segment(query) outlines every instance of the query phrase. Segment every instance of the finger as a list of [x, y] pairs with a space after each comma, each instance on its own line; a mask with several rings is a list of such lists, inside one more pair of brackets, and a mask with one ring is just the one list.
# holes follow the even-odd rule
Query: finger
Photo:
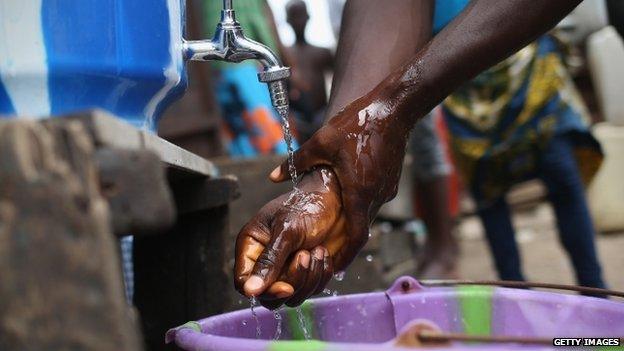
[[303, 284], [305, 282], [311, 258], [310, 252], [306, 250], [300, 250], [294, 255], [288, 268], [280, 277], [278, 281], [272, 284], [260, 297], [264, 299], [283, 299], [291, 297]]
[[298, 306], [302, 303], [315, 292], [321, 279], [323, 272], [323, 267], [324, 249], [321, 247], [317, 247], [311, 252], [312, 259], [305, 282], [299, 289], [297, 289], [292, 297], [286, 301], [286, 305], [292, 307]]
[[290, 297], [294, 294], [294, 289], [292, 285], [284, 281], [280, 280], [272, 284], [265, 292], [262, 296], [269, 296], [275, 299], [284, 299]]
[[[317, 132], [297, 150], [293, 154], [293, 164], [298, 174], [302, 174], [319, 165], [330, 165], [322, 156], [323, 148], [318, 141]], [[289, 168], [289, 162], [288, 159], [272, 171], [269, 177], [271, 181], [278, 183], [291, 179]]]
[[332, 259], [327, 249], [325, 249], [324, 253], [323, 266], [323, 270], [321, 279], [318, 285], [314, 294], [320, 294], [324, 290], [326, 286], [333, 276], [333, 268]]
[[367, 240], [362, 240], [360, 236], [360, 238], [349, 238], [347, 245], [341, 250], [341, 254], [334, 262], [334, 270], [339, 272], [345, 270], [353, 261], [364, 246]]
[[365, 211], [361, 211], [353, 207], [347, 208], [345, 205], [346, 223], [345, 228], [349, 234], [344, 244], [334, 256], [333, 265], [333, 269], [336, 271], [342, 271], [346, 269], [348, 265], [352, 262], [368, 240], [369, 226], [369, 221]]
[[250, 276], [257, 260], [267, 244], [270, 242], [271, 237], [269, 227], [274, 214], [281, 206], [285, 196], [281, 196], [265, 204], [252, 219], [242, 228], [237, 237], [235, 249], [234, 281], [236, 290], [244, 295], [244, 285]]
[[268, 309], [274, 309], [284, 304], [295, 292], [297, 290], [301, 288], [306, 280], [310, 263], [310, 253], [306, 250], [299, 250], [294, 256], [286, 272], [280, 276], [280, 280], [274, 283], [262, 294], [258, 298], [259, 302]]
[[245, 294], [244, 289], [244, 284], [248, 279], [252, 272], [257, 260], [265, 248], [265, 244], [270, 241], [270, 235], [266, 226], [262, 225], [258, 222], [252, 221], [242, 229], [238, 236], [236, 241], [235, 252], [234, 279], [235, 287], [241, 294]]
[[284, 303], [294, 292], [294, 288], [290, 284], [283, 281], [277, 281], [270, 286], [264, 293], [260, 295], [257, 299], [261, 305], [270, 310], [274, 310], [284, 304]]
[[244, 291], [247, 296], [257, 296], [261, 294], [272, 284], [277, 280], [288, 258], [294, 249], [300, 243], [295, 243], [293, 237], [293, 233], [289, 231], [285, 224], [281, 221], [275, 230], [278, 234], [274, 233], [270, 241], [257, 260], [250, 277], [244, 284]]

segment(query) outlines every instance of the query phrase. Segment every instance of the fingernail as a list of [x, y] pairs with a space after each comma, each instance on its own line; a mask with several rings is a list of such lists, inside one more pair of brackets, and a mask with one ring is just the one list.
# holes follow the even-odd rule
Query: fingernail
[[254, 296], [258, 294], [260, 289], [261, 289], [263, 284], [263, 280], [260, 277], [253, 275], [246, 282], [244, 286], [244, 288], [245, 292]]
[[314, 258], [318, 260], [323, 260], [324, 256], [324, 250], [322, 249], [316, 249], [314, 252]]
[[281, 173], [281, 168], [282, 167], [278, 166], [270, 173], [270, 177], [274, 179], [280, 178], [279, 177]]
[[293, 294], [291, 292], [285, 291], [281, 291], [276, 294], [276, 297], [280, 299], [289, 297]]
[[299, 255], [299, 264], [305, 268], [309, 268], [310, 264], [310, 255], [306, 253], [303, 253]]

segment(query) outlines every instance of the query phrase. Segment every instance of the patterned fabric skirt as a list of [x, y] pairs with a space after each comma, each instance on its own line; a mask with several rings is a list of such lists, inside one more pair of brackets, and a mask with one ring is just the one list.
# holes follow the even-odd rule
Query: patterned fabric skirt
[[451, 143], [456, 164], [465, 181], [477, 198], [492, 202], [502, 196], [515, 184], [536, 177], [538, 160], [542, 152], [554, 136], [565, 134], [570, 136], [574, 142], [574, 151], [584, 182], [589, 182], [600, 167], [603, 156], [600, 145], [589, 132], [587, 112], [564, 65], [560, 50], [560, 43], [553, 35], [546, 35], [463, 86], [445, 100], [442, 106], [444, 114], [452, 139]]

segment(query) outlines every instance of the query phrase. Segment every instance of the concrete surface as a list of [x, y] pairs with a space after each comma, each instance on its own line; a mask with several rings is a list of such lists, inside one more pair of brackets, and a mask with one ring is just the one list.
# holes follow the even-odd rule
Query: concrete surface
[[[546, 204], [541, 204], [534, 209], [514, 214], [514, 225], [516, 229], [516, 239], [520, 247], [525, 275], [528, 280], [539, 282], [570, 284], [575, 284], [572, 268], [566, 255], [558, 241], [555, 218], [550, 206]], [[495, 279], [496, 275], [493, 268], [490, 253], [484, 238], [483, 229], [477, 217], [468, 217], [461, 222], [458, 231], [461, 245], [460, 272], [463, 279]], [[624, 267], [624, 233], [613, 233], [597, 235], [597, 241], [600, 258], [603, 265], [604, 276], [611, 289], [624, 291], [624, 275], [621, 271]]]

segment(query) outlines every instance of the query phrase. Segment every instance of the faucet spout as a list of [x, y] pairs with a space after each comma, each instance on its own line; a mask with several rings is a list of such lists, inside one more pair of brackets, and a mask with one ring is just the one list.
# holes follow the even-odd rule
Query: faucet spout
[[286, 81], [290, 76], [290, 69], [282, 65], [281, 61], [277, 55], [266, 46], [244, 36], [242, 28], [235, 18], [235, 13], [232, 6], [232, 0], [223, 0], [223, 9], [221, 13], [221, 20], [218, 24], [213, 39], [209, 40], [187, 41], [183, 44], [184, 56], [187, 60], [200, 61], [209, 61], [213, 60], [237, 63], [247, 60], [256, 60], [263, 66], [264, 70], [258, 74], [259, 81], [267, 83], [273, 105], [278, 111], [288, 106], [288, 96], [286, 86]]
[[233, 7], [232, 0], [223, 0], [223, 9], [226, 10], [233, 10]]

